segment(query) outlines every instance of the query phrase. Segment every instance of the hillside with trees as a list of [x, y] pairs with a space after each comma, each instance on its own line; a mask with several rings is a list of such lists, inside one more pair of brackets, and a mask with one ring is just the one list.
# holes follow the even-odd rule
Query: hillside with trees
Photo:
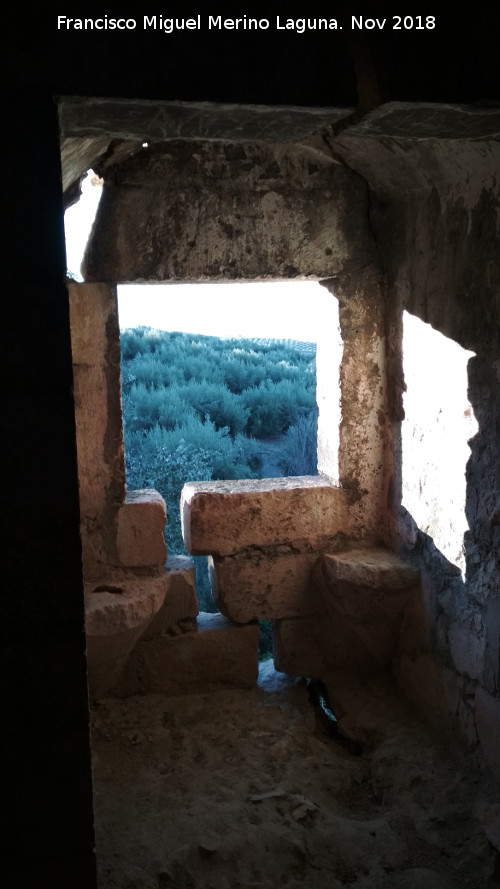
[[180, 491], [187, 480], [265, 478], [266, 454], [272, 446], [276, 454], [273, 465], [281, 469], [280, 476], [317, 474], [316, 441], [317, 427], [315, 345], [287, 341], [226, 339], [208, 336], [163, 332], [148, 328], [139, 328], [121, 333], [123, 423], [128, 489], [156, 488], [166, 500], [168, 519], [166, 537], [169, 554], [184, 552], [179, 515]]

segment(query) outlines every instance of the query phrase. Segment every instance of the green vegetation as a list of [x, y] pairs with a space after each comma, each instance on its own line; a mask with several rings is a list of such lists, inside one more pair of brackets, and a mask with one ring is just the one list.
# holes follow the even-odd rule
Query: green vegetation
[[[314, 348], [304, 349], [298, 344], [287, 345], [279, 341], [227, 340], [207, 336], [159, 332], [146, 327], [123, 332], [121, 336], [122, 374], [122, 395], [127, 481], [128, 489], [154, 487], [166, 499], [168, 520], [166, 538], [169, 554], [184, 553], [179, 514], [180, 492], [186, 481], [256, 478], [263, 476], [262, 440], [282, 437], [281, 467], [283, 475], [316, 474], [316, 428], [317, 424], [315, 362]], [[206, 558], [196, 559], [198, 596], [202, 610], [213, 610], [206, 578]]]

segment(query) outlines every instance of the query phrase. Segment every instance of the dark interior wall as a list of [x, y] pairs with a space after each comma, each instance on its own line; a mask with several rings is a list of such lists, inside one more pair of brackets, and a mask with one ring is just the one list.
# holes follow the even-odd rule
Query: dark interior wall
[[[498, 696], [499, 673], [500, 602], [498, 595], [498, 556], [500, 541], [500, 508], [498, 431], [500, 412], [498, 364], [500, 353], [500, 270], [498, 252], [500, 194], [496, 174], [500, 160], [500, 152], [488, 163], [488, 149], [482, 145], [475, 160], [473, 147], [469, 146], [467, 168], [469, 174], [467, 186], [444, 181], [420, 195], [397, 203], [392, 215], [392, 248], [386, 264], [393, 313], [405, 309], [475, 354], [468, 362], [468, 395], [479, 429], [470, 442], [470, 457], [466, 467], [467, 491], [465, 510], [469, 529], [465, 535], [466, 575], [464, 579], [450, 577], [450, 566], [438, 554], [431, 540], [421, 533], [417, 538], [417, 548], [433, 579], [436, 592], [434, 623], [437, 629], [436, 646], [444, 663], [475, 680], [492, 695]], [[469, 635], [477, 651], [475, 672], [464, 668], [463, 645], [449, 644], [460, 633]], [[401, 534], [405, 536], [403, 515], [399, 520]], [[469, 680], [466, 690], [470, 700], [472, 686]], [[405, 232], [401, 239], [396, 232]]]
[[94, 881], [91, 788], [84, 650], [82, 584], [68, 308], [64, 279], [64, 251], [56, 95], [82, 95], [304, 105], [345, 106], [391, 100], [468, 102], [499, 97], [495, 26], [491, 19], [445, 21], [432, 33], [367, 33], [354, 39], [347, 26], [342, 33], [179, 33], [171, 37], [159, 32], [57, 32], [55, 14], [39, 11], [29, 17], [23, 12], [9, 14], [2, 32], [3, 77], [2, 126], [5, 153], [2, 179], [4, 223], [1, 308], [3, 425], [2, 643], [1, 666], [4, 776], [2, 838], [2, 884], [8, 886], [93, 887]]
[[[500, 349], [500, 270], [498, 259], [500, 190], [498, 184], [500, 149], [495, 138], [479, 141], [464, 139], [400, 140], [350, 144], [351, 156], [373, 182], [371, 190], [372, 226], [386, 278], [387, 304], [389, 415], [392, 437], [390, 500], [395, 546], [405, 546], [421, 568], [426, 590], [419, 610], [411, 611], [400, 639], [400, 653], [394, 666], [403, 690], [428, 712], [433, 710], [455, 715], [471, 744], [479, 740], [491, 767], [499, 771], [498, 743], [488, 744], [488, 734], [498, 739], [500, 608], [498, 585], [499, 520], [500, 488], [498, 435], [500, 411], [498, 376]], [[468, 395], [479, 429], [469, 442], [470, 454], [466, 469], [466, 516], [469, 528], [464, 537], [466, 571], [464, 577], [439, 551], [431, 537], [419, 530], [412, 516], [401, 505], [402, 468], [405, 461], [400, 438], [404, 388], [401, 320], [404, 309], [475, 354], [468, 362]], [[400, 151], [406, 160], [405, 182], [398, 178]], [[345, 157], [349, 138], [347, 134], [342, 150]], [[435, 456], [444, 463], [448, 455], [440, 453]], [[421, 365], [425, 366], [426, 354], [422, 350]], [[365, 150], [371, 167], [365, 165]]]

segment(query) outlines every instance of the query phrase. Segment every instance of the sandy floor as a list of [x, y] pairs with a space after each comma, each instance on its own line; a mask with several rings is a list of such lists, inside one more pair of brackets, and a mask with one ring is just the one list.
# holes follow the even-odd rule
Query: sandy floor
[[262, 670], [259, 688], [248, 691], [232, 690], [173, 698], [156, 695], [98, 702], [93, 709], [93, 747], [99, 889], [274, 889], [278, 887], [301, 889], [479, 889], [498, 886], [498, 856], [483, 827], [500, 812], [498, 792], [474, 758], [449, 737], [431, 738], [426, 728], [405, 708], [386, 679], [358, 687], [338, 677], [335, 686], [336, 712], [346, 714], [339, 720], [339, 739], [329, 735], [319, 709], [311, 706], [306, 685], [273, 672], [271, 662]]

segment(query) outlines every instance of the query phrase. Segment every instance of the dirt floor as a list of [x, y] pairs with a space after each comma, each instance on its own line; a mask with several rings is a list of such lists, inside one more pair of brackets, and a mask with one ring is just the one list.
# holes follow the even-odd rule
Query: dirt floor
[[306, 681], [292, 680], [274, 672], [271, 661], [262, 666], [258, 688], [174, 697], [155, 695], [97, 702], [93, 709], [93, 749], [99, 889], [277, 889], [340, 889], [483, 889], [500, 885], [499, 855], [495, 848], [500, 820], [500, 794], [473, 752], [465, 750], [449, 733], [430, 734], [397, 695], [390, 681], [382, 676], [359, 685], [338, 676], [329, 682], [337, 714], [344, 713], [333, 730], [319, 707], [312, 707]]

